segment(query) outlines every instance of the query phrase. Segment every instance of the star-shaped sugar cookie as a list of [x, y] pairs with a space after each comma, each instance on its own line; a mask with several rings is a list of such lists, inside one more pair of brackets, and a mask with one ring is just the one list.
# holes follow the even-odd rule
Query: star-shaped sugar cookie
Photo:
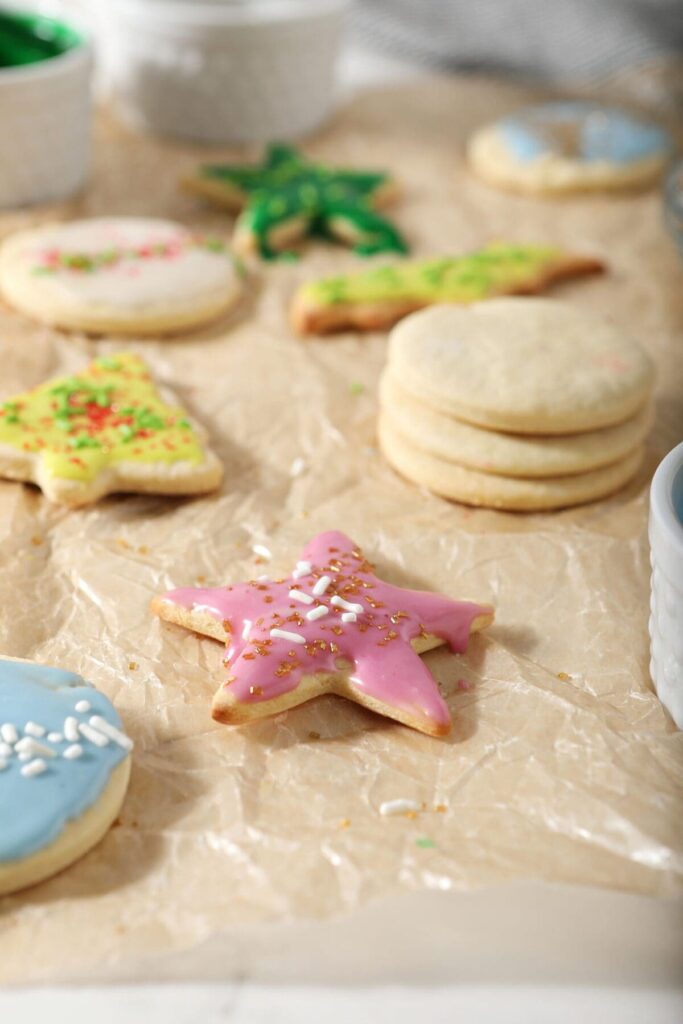
[[308, 235], [317, 235], [340, 240], [351, 245], [359, 255], [368, 255], [381, 252], [407, 252], [407, 245], [398, 230], [374, 211], [395, 197], [397, 187], [387, 173], [334, 168], [310, 162], [293, 148], [281, 145], [271, 145], [260, 165], [206, 165], [183, 182], [187, 188], [233, 211], [241, 211], [235, 229], [234, 248], [244, 255], [256, 253], [268, 260], [284, 254], [290, 246]]
[[195, 494], [215, 489], [222, 477], [222, 467], [216, 456], [205, 446], [203, 430], [191, 420], [171, 395], [159, 392], [143, 360], [131, 352], [98, 359], [77, 375], [54, 379], [0, 403], [0, 477], [36, 483], [50, 500], [72, 506], [86, 505], [111, 492], [126, 491], [166, 494]]
[[450, 713], [429, 670], [417, 655], [445, 643], [455, 652], [464, 652], [471, 632], [482, 629], [493, 621], [492, 607], [392, 585], [380, 580], [358, 547], [341, 532], [323, 532], [306, 546], [291, 576], [273, 581], [261, 579], [215, 589], [179, 588], [153, 600], [152, 608], [161, 618], [226, 642], [228, 677], [214, 697], [213, 718], [229, 724], [245, 723], [289, 709], [322, 694], [335, 693], [432, 736], [446, 735], [451, 727]]

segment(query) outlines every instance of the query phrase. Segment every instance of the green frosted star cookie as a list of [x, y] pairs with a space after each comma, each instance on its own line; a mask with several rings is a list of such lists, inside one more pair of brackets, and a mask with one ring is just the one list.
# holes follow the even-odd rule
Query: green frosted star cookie
[[357, 254], [366, 255], [382, 252], [407, 252], [407, 245], [398, 230], [375, 212], [378, 207], [392, 200], [397, 192], [394, 181], [385, 173], [334, 168], [310, 162], [293, 148], [281, 145], [271, 145], [260, 165], [205, 165], [183, 182], [187, 188], [231, 210], [241, 211], [235, 230], [234, 247], [243, 254], [257, 253], [266, 260], [286, 255], [289, 246], [310, 234], [340, 240], [352, 245]]

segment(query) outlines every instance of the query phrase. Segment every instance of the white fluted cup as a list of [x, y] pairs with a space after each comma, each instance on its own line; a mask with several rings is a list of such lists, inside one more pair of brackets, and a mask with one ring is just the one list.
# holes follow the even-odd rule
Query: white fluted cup
[[91, 124], [90, 80], [92, 67], [92, 56], [89, 41], [79, 33], [80, 43], [62, 54], [31, 64], [0, 69], [0, 208], [61, 200], [77, 193], [84, 184], [88, 173]]
[[658, 697], [670, 712], [678, 728], [683, 728], [683, 442], [668, 454], [658, 467], [652, 482], [650, 496], [649, 536], [651, 555], [651, 613], [649, 622], [651, 659], [650, 672]]
[[99, 1], [100, 40], [104, 63], [104, 83], [127, 121], [148, 132], [206, 143], [261, 142], [300, 136], [316, 128], [330, 113], [334, 104], [335, 72], [347, 0], [117, 0], [112, 3]]

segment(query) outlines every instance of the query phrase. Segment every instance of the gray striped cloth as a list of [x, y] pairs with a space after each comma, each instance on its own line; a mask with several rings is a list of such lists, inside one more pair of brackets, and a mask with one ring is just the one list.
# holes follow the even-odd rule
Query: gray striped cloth
[[630, 67], [662, 58], [683, 58], [683, 0], [356, 0], [354, 10], [355, 31], [361, 40], [400, 57], [444, 69], [472, 69], [504, 72], [555, 81], [604, 77]]

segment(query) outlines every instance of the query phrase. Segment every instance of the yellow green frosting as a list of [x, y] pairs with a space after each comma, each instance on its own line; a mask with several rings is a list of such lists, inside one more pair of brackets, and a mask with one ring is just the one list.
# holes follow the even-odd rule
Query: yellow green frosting
[[301, 295], [317, 305], [382, 302], [390, 300], [413, 300], [428, 303], [444, 302], [467, 303], [479, 300], [504, 289], [531, 283], [542, 270], [562, 257], [562, 251], [552, 247], [496, 243], [461, 257], [438, 258], [420, 262], [404, 262], [351, 274], [323, 279], [303, 287]]
[[143, 360], [130, 352], [97, 359], [78, 375], [53, 379], [0, 405], [0, 444], [28, 453], [41, 454], [45, 469], [52, 478], [91, 481], [106, 467], [120, 462], [163, 463], [185, 462], [198, 463], [204, 460], [204, 453], [197, 436], [182, 407], [165, 404], [159, 394]]

